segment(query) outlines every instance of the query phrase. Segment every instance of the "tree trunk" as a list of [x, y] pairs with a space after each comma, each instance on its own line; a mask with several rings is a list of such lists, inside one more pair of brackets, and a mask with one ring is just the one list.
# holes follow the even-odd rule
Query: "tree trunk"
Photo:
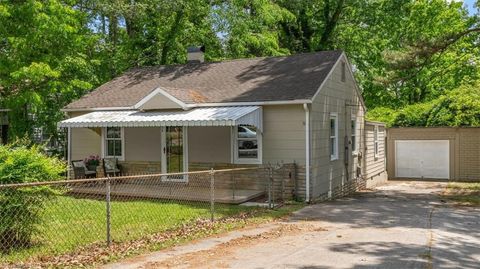
[[176, 13], [174, 21], [170, 30], [166, 38], [162, 47], [162, 50], [160, 62], [161, 65], [166, 65], [167, 61], [168, 54], [171, 48], [171, 43], [176, 37], [177, 33], [179, 30], [181, 21], [184, 16], [184, 12], [182, 8], [181, 10]]
[[117, 36], [118, 26], [118, 18], [114, 15], [110, 15], [109, 18], [109, 38], [114, 50], [116, 49], [118, 34]]
[[324, 15], [325, 26], [320, 41], [320, 48], [323, 49], [330, 49], [329, 45], [331, 44], [331, 36], [334, 30], [338, 23], [341, 14], [343, 10], [345, 0], [336, 0], [338, 1], [332, 15], [331, 12], [330, 0], [325, 0]]

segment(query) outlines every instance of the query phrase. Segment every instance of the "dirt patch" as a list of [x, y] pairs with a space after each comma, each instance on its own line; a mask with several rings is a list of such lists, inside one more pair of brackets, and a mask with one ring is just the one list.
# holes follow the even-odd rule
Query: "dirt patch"
[[229, 259], [234, 259], [234, 254], [236, 249], [246, 248], [255, 244], [260, 244], [268, 242], [279, 237], [292, 236], [308, 232], [313, 232], [326, 231], [326, 229], [320, 228], [308, 223], [303, 223], [299, 224], [279, 224], [279, 226], [269, 231], [251, 236], [245, 236], [220, 244], [212, 249], [199, 251], [186, 254], [179, 257], [173, 257], [160, 262], [148, 263], [144, 268], [148, 269], [159, 268], [175, 268], [179, 267], [184, 268], [202, 268], [206, 267], [211, 268], [229, 268], [228, 264], [222, 260]]

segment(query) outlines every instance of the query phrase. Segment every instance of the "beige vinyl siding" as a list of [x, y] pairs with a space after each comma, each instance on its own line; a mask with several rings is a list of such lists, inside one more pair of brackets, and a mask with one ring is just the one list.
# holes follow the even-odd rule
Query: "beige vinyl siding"
[[[353, 156], [349, 147], [348, 155], [349, 159], [348, 170], [345, 167], [345, 135], [351, 141], [351, 117], [353, 113], [357, 120], [357, 150], [362, 148], [362, 141], [364, 114], [364, 110], [356, 90], [355, 81], [348, 70], [346, 70], [346, 81], [342, 83], [341, 61], [334, 69], [332, 74], [326, 82], [324, 86], [314, 100], [311, 106], [311, 139], [312, 143], [311, 152], [311, 194], [313, 198], [318, 197], [327, 193], [334, 188], [342, 185], [349, 179], [355, 177], [356, 168], [358, 161], [357, 157]], [[330, 117], [332, 113], [337, 113], [338, 135], [338, 159], [330, 161]]]
[[71, 128], [71, 150], [72, 148], [71, 156], [71, 160], [82, 160], [89, 156], [93, 155], [97, 155], [101, 156], [101, 128]]
[[149, 127], [147, 128], [124, 128], [125, 143], [125, 161], [144, 161], [148, 162], [161, 160], [162, 147], [161, 146], [161, 128], [157, 127]]
[[297, 164], [304, 165], [305, 161], [305, 113], [302, 105], [275, 105], [271, 106], [264, 106], [263, 109], [263, 164], [280, 162], [289, 163], [296, 162]]
[[232, 149], [231, 144], [231, 127], [189, 127], [188, 132], [188, 154], [189, 162], [208, 163], [231, 163], [231, 153]]
[[157, 94], [141, 106], [139, 109], [147, 110], [164, 109], [181, 109], [181, 106], [165, 96], [161, 94]]
[[[365, 177], [367, 180], [379, 175], [386, 171], [386, 163], [385, 159], [386, 155], [385, 139], [386, 135], [386, 130], [384, 124], [379, 124], [366, 122], [365, 127], [365, 157], [364, 155], [365, 163]], [[375, 156], [374, 135], [375, 125], [378, 129], [378, 154], [379, 155]]]

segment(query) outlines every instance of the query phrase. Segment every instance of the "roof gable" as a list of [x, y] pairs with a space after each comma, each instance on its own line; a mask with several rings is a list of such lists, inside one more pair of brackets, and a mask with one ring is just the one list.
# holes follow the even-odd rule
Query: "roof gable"
[[146, 110], [152, 110], [161, 108], [164, 109], [185, 109], [186, 105], [182, 102], [170, 95], [160, 88], [158, 88], [152, 92], [145, 97], [133, 106], [135, 109]]
[[66, 109], [72, 110], [81, 109], [112, 108], [135, 109], [135, 106], [154, 91], [159, 88], [172, 97], [189, 106], [197, 104], [218, 103], [229, 103], [272, 102], [302, 100], [311, 100], [342, 54], [342, 51], [324, 51], [313, 53], [299, 54], [291, 56], [246, 59], [209, 63], [136, 68], [110, 81], [78, 100], [68, 105]]

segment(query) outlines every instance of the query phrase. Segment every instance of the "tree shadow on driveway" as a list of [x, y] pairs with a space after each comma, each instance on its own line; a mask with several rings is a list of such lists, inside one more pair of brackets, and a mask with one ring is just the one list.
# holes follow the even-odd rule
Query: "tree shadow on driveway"
[[[353, 196], [319, 204], [309, 206], [294, 214], [290, 220], [291, 222], [308, 221], [316, 221], [330, 230], [346, 231], [361, 240], [346, 243], [339, 240], [328, 244], [328, 250], [339, 255], [357, 254], [373, 260], [355, 263], [354, 268], [480, 268], [480, 208], [468, 207], [460, 207], [445, 203], [437, 193], [412, 189], [386, 189], [373, 192], [364, 192]], [[372, 237], [360, 236], [365, 230]], [[418, 244], [408, 244], [408, 237]], [[394, 237], [388, 238], [391, 233]]]
[[438, 250], [433, 250], [430, 254], [428, 249], [423, 246], [403, 244], [394, 242], [369, 242], [337, 244], [332, 244], [329, 251], [336, 252], [347, 253], [359, 255], [366, 255], [365, 264], [357, 264], [350, 268], [356, 269], [375, 268], [396, 268], [400, 269], [407, 268], [443, 268], [447, 269], [462, 268], [479, 268], [480, 264], [478, 259], [475, 259], [474, 255], [478, 254], [478, 245], [460, 240], [452, 244], [450, 248]]

